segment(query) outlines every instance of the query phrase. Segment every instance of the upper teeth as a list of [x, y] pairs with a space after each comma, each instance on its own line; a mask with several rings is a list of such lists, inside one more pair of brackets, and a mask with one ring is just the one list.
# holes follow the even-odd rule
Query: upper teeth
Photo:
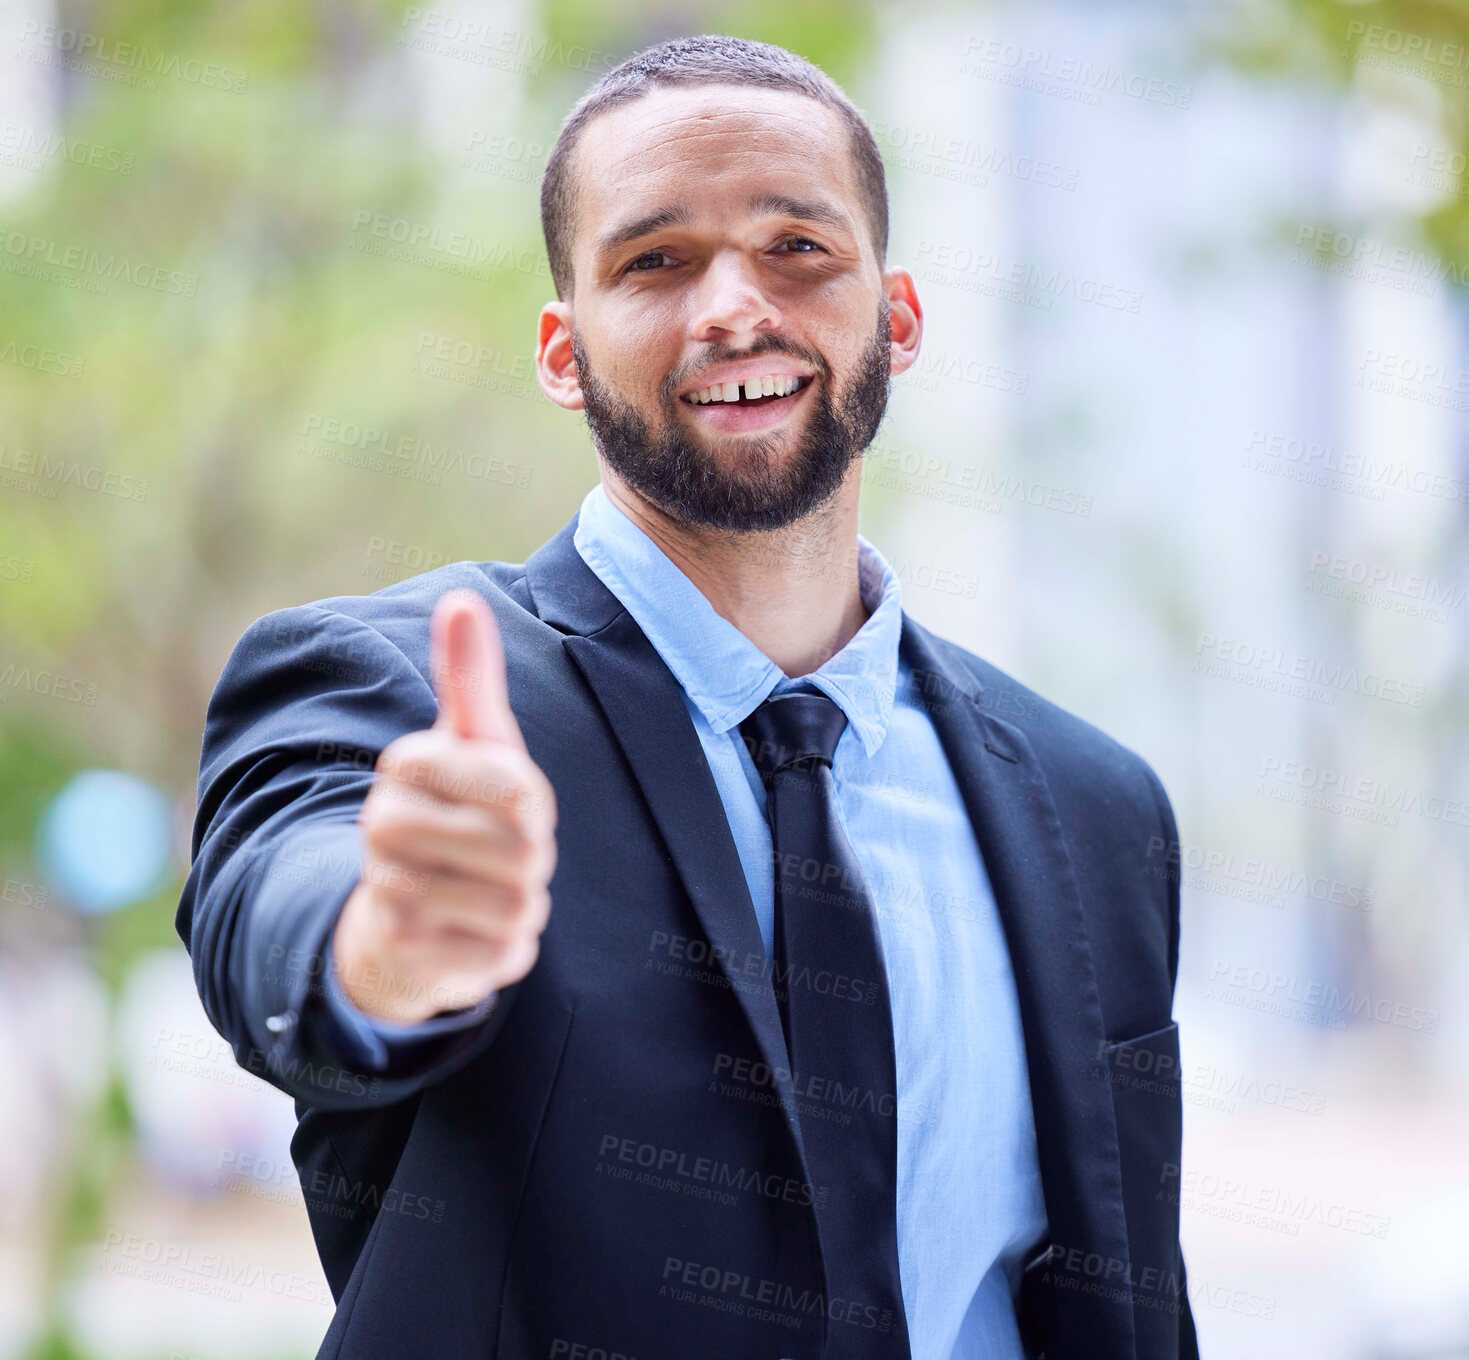
[[[771, 395], [784, 396], [796, 390], [801, 384], [801, 379], [792, 376], [778, 375], [769, 375], [759, 378], [752, 378], [743, 383], [743, 394], [748, 399]], [[726, 382], [687, 394], [684, 399], [692, 403], [702, 404], [721, 401], [734, 402], [740, 399], [742, 384], [735, 382]]]

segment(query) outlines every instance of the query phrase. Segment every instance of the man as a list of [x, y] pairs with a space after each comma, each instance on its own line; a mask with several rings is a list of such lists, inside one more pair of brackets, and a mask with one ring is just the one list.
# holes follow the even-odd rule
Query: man
[[207, 715], [193, 865], [177, 918], [209, 1014], [243, 1063], [297, 1099], [293, 1152], [337, 1310], [321, 1356], [670, 1357], [1169, 1357], [1196, 1352], [1178, 1244], [1179, 1066], [1171, 1006], [1177, 964], [1178, 884], [1148, 850], [1178, 841], [1168, 798], [1145, 761], [905, 615], [895, 574], [856, 529], [862, 453], [883, 417], [890, 378], [916, 360], [923, 316], [909, 273], [885, 266], [887, 207], [881, 160], [865, 122], [829, 78], [782, 48], [703, 36], [651, 48], [609, 74], [572, 110], [547, 166], [541, 210], [557, 297], [539, 317], [537, 374], [551, 401], [587, 414], [602, 472], [574, 520], [523, 564], [459, 562], [376, 593], [282, 610], [254, 623], [230, 657]]

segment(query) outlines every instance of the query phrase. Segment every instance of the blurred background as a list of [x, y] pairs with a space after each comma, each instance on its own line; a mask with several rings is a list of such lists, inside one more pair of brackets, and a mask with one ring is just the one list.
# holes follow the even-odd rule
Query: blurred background
[[629, 3], [616, 12], [571, 0], [441, 4], [7, 0], [0, 17], [0, 1223], [0, 1356], [42, 1360], [312, 1357], [333, 1311], [288, 1153], [291, 1102], [237, 1064], [202, 1012], [172, 919], [185, 872], [205, 706], [232, 643], [262, 613], [331, 595], [367, 593], [450, 560], [520, 560], [569, 519], [597, 473], [584, 423], [546, 402], [533, 380], [533, 323], [551, 288], [539, 231], [538, 182], [561, 118], [588, 84], [636, 49], [677, 34], [723, 31], [786, 45], [828, 70], [870, 117], [890, 174], [891, 262], [911, 269], [927, 314], [923, 355], [894, 391], [864, 475], [864, 529], [899, 571], [909, 612], [1115, 736], [1154, 763], [1174, 800], [1182, 845], [1154, 847], [1154, 871], [1181, 863], [1185, 888], [1177, 1006], [1186, 1060], [1182, 1240], [1207, 1359], [1453, 1360], [1469, 1353], [1469, 465], [1469, 8], [1460, 0], [910, 4]]

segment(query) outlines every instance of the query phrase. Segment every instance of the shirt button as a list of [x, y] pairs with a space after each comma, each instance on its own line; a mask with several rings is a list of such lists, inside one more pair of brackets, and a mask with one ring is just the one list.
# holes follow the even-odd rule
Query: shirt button
[[268, 1031], [273, 1034], [281, 1034], [295, 1024], [297, 1017], [295, 1010], [288, 1010], [280, 1014], [267, 1017], [265, 1024]]

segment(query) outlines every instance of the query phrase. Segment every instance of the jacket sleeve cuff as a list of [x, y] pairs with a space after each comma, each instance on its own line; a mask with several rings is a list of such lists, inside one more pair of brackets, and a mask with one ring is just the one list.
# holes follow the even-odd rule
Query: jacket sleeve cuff
[[320, 1012], [326, 1024], [366, 1070], [381, 1073], [402, 1071], [434, 1052], [434, 1040], [475, 1028], [488, 1017], [499, 995], [495, 991], [472, 1007], [445, 1012], [420, 1022], [396, 1023], [365, 1014], [347, 998], [334, 968], [331, 936], [324, 947]]

